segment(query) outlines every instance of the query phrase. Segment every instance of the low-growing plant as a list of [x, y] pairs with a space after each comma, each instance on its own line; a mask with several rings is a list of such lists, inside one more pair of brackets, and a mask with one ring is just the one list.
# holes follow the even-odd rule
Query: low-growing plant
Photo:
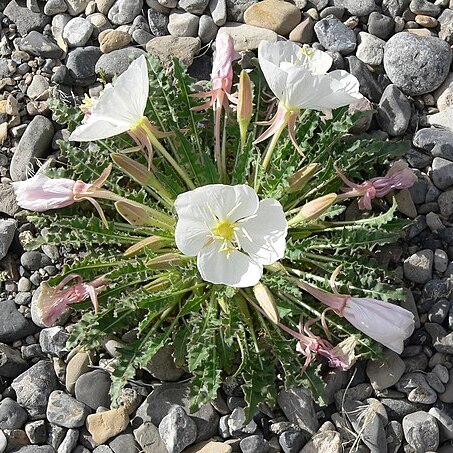
[[[15, 188], [21, 207], [41, 211], [64, 206], [55, 212], [29, 216], [42, 231], [42, 236], [27, 245], [31, 250], [45, 244], [71, 244], [85, 255], [48, 281], [34, 297], [32, 309], [43, 325], [52, 325], [76, 302], [82, 318], [72, 327], [71, 345], [92, 349], [101, 348], [106, 336], [130, 333], [114, 361], [111, 392], [114, 400], [123, 386], [166, 344], [172, 344], [175, 363], [190, 372], [192, 409], [215, 398], [225, 376], [232, 375], [240, 378], [249, 416], [254, 414], [261, 402], [273, 403], [279, 387], [308, 386], [319, 403], [323, 403], [323, 373], [329, 365], [348, 369], [358, 357], [378, 356], [380, 348], [367, 334], [397, 351], [413, 328], [412, 314], [386, 301], [402, 298], [401, 283], [394, 273], [379, 266], [374, 257], [375, 248], [397, 241], [406, 222], [395, 217], [396, 205], [381, 198], [374, 213], [346, 207], [345, 198], [359, 196], [363, 203], [410, 184], [399, 178], [405, 168], [351, 187], [341, 195], [344, 175], [359, 182], [407, 151], [407, 143], [349, 133], [361, 114], [349, 115], [347, 107], [335, 108], [323, 99], [324, 106], [289, 105], [289, 98], [275, 88], [276, 80], [267, 83], [259, 67], [241, 73], [236, 96], [232, 68], [234, 52], [230, 49], [206, 93], [175, 60], [171, 70], [161, 68], [151, 57], [142, 57], [102, 95], [96, 106], [74, 107], [55, 99], [51, 103], [55, 120], [72, 131], [71, 140], [97, 140], [78, 147], [71, 141], [60, 141], [59, 160], [65, 163], [35, 176], [35, 193], [27, 199], [25, 183], [16, 183]], [[327, 84], [325, 53], [305, 49], [288, 61], [315, 81], [294, 79], [318, 104], [322, 98], [316, 84]], [[352, 77], [341, 71], [328, 84], [327, 100], [343, 93], [342, 106], [360, 97], [357, 86], [344, 88], [341, 77]], [[132, 86], [143, 84], [143, 65], [149, 69], [149, 97]], [[273, 117], [277, 94], [278, 112], [267, 131], [260, 123]], [[292, 50], [287, 47], [267, 49], [281, 56]], [[212, 98], [200, 109], [198, 97]], [[318, 64], [324, 68], [313, 75], [310, 71]], [[317, 110], [332, 110], [329, 117]], [[89, 297], [96, 309], [89, 309]], [[260, 143], [270, 137], [270, 145]]]

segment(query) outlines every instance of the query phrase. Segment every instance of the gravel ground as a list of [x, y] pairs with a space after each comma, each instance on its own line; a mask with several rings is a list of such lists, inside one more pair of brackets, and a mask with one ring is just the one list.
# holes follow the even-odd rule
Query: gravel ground
[[[275, 0], [146, 0], [29, 0], [0, 1], [0, 306], [0, 452], [43, 453], [129, 453], [230, 452], [257, 453], [274, 452], [295, 453], [357, 451], [386, 452], [453, 452], [453, 281], [453, 132], [434, 128], [430, 124], [444, 124], [453, 104], [453, 73], [451, 69], [453, 34], [453, 0], [296, 0], [292, 3]], [[23, 244], [40, 234], [31, 224], [13, 217], [19, 210], [8, 182], [25, 179], [30, 167], [58, 152], [54, 140], [68, 136], [52, 122], [46, 100], [57, 91], [69, 97], [98, 94], [103, 86], [96, 80], [101, 71], [108, 79], [126, 69], [130, 56], [150, 52], [166, 63], [172, 55], [179, 57], [197, 78], [210, 78], [210, 44], [220, 30], [232, 34], [238, 51], [254, 51], [261, 39], [278, 40], [278, 35], [331, 52], [337, 68], [347, 69], [360, 80], [361, 90], [376, 110], [367, 127], [378, 134], [409, 139], [414, 145], [405, 158], [420, 178], [413, 188], [397, 193], [400, 212], [415, 220], [402, 243], [383, 248], [376, 256], [406, 279], [407, 299], [403, 305], [416, 315], [416, 329], [401, 357], [388, 350], [382, 363], [361, 362], [351, 372], [332, 371], [327, 375], [329, 407], [318, 408], [303, 388], [279, 393], [277, 408], [265, 408], [245, 425], [240, 383], [227, 378], [217, 400], [190, 415], [187, 400], [187, 374], [174, 365], [170, 347], [160, 351], [140, 377], [149, 385], [133, 384], [124, 391], [122, 408], [110, 410], [108, 365], [122, 339], [106, 338], [105, 349], [96, 354], [66, 349], [67, 327], [40, 329], [32, 323], [29, 305], [34, 291], [44, 279], [59, 272], [65, 260], [71, 261], [77, 252], [66, 247], [43, 246], [39, 252], [23, 252]], [[354, 442], [359, 432], [362, 443]]]

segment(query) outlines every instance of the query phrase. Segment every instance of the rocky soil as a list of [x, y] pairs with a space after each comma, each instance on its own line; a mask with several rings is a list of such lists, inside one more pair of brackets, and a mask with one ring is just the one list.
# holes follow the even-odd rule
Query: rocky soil
[[[453, 132], [428, 126], [446, 122], [453, 102], [453, 73], [451, 69], [453, 34], [453, 0], [297, 0], [290, 2], [275, 0], [77, 0], [0, 0], [0, 393], [0, 452], [43, 453], [167, 453], [191, 452], [296, 453], [356, 451], [387, 452], [453, 452], [453, 151]], [[169, 347], [161, 350], [136, 382], [124, 391], [122, 407], [110, 410], [110, 361], [123, 338], [105, 338], [105, 349], [97, 354], [65, 349], [71, 321], [64, 327], [40, 329], [32, 322], [29, 306], [32, 295], [42, 280], [57, 273], [63, 264], [77, 253], [66, 246], [43, 246], [39, 252], [24, 252], [23, 244], [40, 234], [29, 222], [14, 216], [19, 210], [8, 182], [24, 179], [33, 167], [58, 153], [56, 139], [68, 137], [53, 121], [46, 101], [57, 93], [70, 99], [99, 94], [103, 86], [98, 80], [100, 74], [108, 80], [126, 69], [131, 57], [149, 52], [166, 64], [173, 55], [181, 59], [195, 77], [209, 79], [212, 40], [221, 32], [229, 32], [246, 60], [262, 40], [288, 39], [331, 52], [335, 67], [347, 69], [359, 79], [362, 91], [376, 111], [365, 128], [379, 135], [409, 139], [414, 145], [405, 158], [420, 178], [415, 187], [397, 194], [400, 212], [415, 220], [400, 244], [383, 248], [376, 256], [405, 279], [408, 290], [404, 306], [416, 315], [416, 330], [400, 357], [388, 350], [382, 362], [360, 362], [352, 372], [331, 371], [327, 377], [329, 407], [317, 407], [303, 388], [279, 393], [277, 408], [263, 407], [250, 423], [245, 423], [242, 394], [235, 379], [227, 379], [217, 400], [190, 414], [187, 399], [187, 373], [175, 367]]]

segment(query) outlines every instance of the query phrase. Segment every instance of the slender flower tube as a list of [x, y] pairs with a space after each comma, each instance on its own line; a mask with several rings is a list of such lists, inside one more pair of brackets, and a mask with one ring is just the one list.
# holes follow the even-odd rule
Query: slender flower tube
[[266, 123], [269, 127], [254, 143], [260, 143], [268, 138], [274, 137], [265, 156], [263, 163], [265, 170], [269, 164], [271, 155], [280, 134], [287, 127], [292, 141], [297, 150], [302, 154], [304, 153], [296, 141], [295, 124], [301, 109], [311, 109], [330, 113], [332, 109], [347, 105], [363, 96], [359, 92], [359, 82], [353, 75], [341, 70], [337, 70], [327, 73], [333, 62], [332, 58], [326, 53], [318, 50], [301, 47], [291, 41], [282, 41], [274, 43], [263, 41], [259, 44], [258, 53], [259, 64], [271, 90], [279, 100], [277, 112], [270, 122]]
[[410, 336], [414, 330], [414, 317], [411, 312], [403, 308], [393, 304], [375, 299], [369, 298], [356, 298], [349, 295], [333, 294], [318, 288], [301, 280], [297, 281], [298, 286], [326, 305], [338, 315], [344, 317], [355, 327], [379, 343], [400, 354], [404, 349], [403, 341]]
[[337, 170], [339, 176], [350, 189], [345, 189], [345, 193], [338, 196], [340, 198], [359, 197], [358, 205], [360, 210], [372, 210], [371, 201], [375, 198], [382, 198], [394, 189], [406, 189], [412, 187], [418, 178], [404, 161], [397, 161], [390, 169], [386, 175], [382, 177], [376, 177], [358, 184], [353, 183]]
[[202, 93], [190, 94], [193, 97], [205, 98], [209, 96], [210, 100], [203, 104], [193, 108], [194, 112], [208, 108], [213, 107], [215, 114], [215, 157], [219, 170], [222, 170], [221, 166], [220, 145], [221, 115], [222, 109], [230, 111], [229, 101], [233, 77], [233, 61], [241, 57], [234, 49], [234, 42], [231, 36], [226, 33], [218, 33], [216, 40], [216, 48], [214, 56], [212, 73], [211, 74], [212, 90]]
[[39, 173], [30, 179], [11, 183], [15, 192], [18, 205], [25, 209], [38, 212], [43, 212], [48, 210], [62, 208], [81, 201], [86, 200], [93, 204], [100, 216], [104, 224], [108, 226], [107, 221], [101, 207], [95, 198], [99, 198], [111, 200], [117, 200], [122, 198], [107, 190], [101, 188], [111, 172], [112, 165], [108, 165], [104, 170], [98, 179], [89, 184], [79, 180], [75, 181], [70, 179], [59, 178], [53, 179], [43, 174]]
[[246, 141], [247, 129], [253, 114], [253, 99], [252, 86], [250, 78], [246, 70], [242, 70], [240, 75], [239, 88], [238, 98], [237, 103], [237, 118], [239, 126], [242, 146], [244, 146]]
[[[52, 287], [46, 282], [41, 282], [39, 296], [33, 300], [31, 308], [34, 320], [42, 327], [50, 327], [56, 324], [57, 322], [65, 312], [68, 306], [77, 303], [81, 302], [89, 298], [93, 305], [95, 313], [98, 313], [99, 307], [97, 295], [107, 288], [107, 278], [102, 276], [88, 283], [84, 283], [82, 277], [77, 274], [68, 274], [56, 287]], [[75, 281], [71, 286], [66, 287], [71, 281]]]
[[203, 280], [217, 284], [222, 284], [234, 287], [247, 287], [256, 285], [262, 276], [264, 265], [269, 265], [283, 258], [286, 246], [287, 223], [281, 204], [276, 200], [269, 198], [260, 201], [255, 191], [247, 185], [239, 185], [231, 186], [219, 184], [212, 184], [178, 195], [175, 204], [178, 220], [175, 231], [175, 238], [178, 249], [187, 256], [197, 256], [197, 266]]

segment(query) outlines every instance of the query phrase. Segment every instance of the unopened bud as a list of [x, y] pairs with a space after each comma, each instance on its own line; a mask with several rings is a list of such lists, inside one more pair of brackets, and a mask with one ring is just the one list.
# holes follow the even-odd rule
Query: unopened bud
[[296, 216], [289, 220], [288, 224], [293, 225], [303, 221], [308, 221], [316, 219], [326, 211], [337, 199], [337, 195], [334, 193], [330, 193], [309, 202], [304, 205]]
[[150, 180], [154, 177], [151, 172], [145, 166], [125, 155], [120, 153], [112, 153], [111, 156], [112, 160], [129, 176], [139, 183], [143, 185], [148, 185]]
[[115, 203], [115, 206], [119, 214], [129, 223], [136, 226], [152, 226], [167, 229], [172, 227], [173, 220], [168, 216], [154, 209], [136, 202], [127, 200], [120, 200]]
[[141, 252], [145, 247], [153, 251], [157, 251], [168, 243], [168, 239], [157, 236], [151, 236], [144, 239], [131, 246], [124, 252], [124, 257], [128, 257], [136, 255]]
[[170, 269], [176, 266], [183, 264], [184, 259], [181, 255], [174, 253], [167, 253], [152, 259], [146, 263], [146, 266], [152, 269]]
[[244, 144], [246, 140], [247, 129], [253, 114], [253, 101], [252, 86], [250, 78], [246, 70], [242, 70], [240, 75], [239, 88], [238, 102], [237, 107], [237, 118], [239, 125], [242, 144]]
[[277, 324], [279, 321], [279, 315], [275, 299], [272, 293], [266, 285], [259, 283], [253, 287], [253, 291], [256, 299], [260, 307], [266, 315], [273, 323]]
[[311, 179], [316, 172], [319, 166], [319, 163], [312, 163], [307, 165], [295, 172], [293, 176], [288, 179], [289, 186], [289, 191], [292, 192], [297, 191], [303, 188], [307, 182]]

